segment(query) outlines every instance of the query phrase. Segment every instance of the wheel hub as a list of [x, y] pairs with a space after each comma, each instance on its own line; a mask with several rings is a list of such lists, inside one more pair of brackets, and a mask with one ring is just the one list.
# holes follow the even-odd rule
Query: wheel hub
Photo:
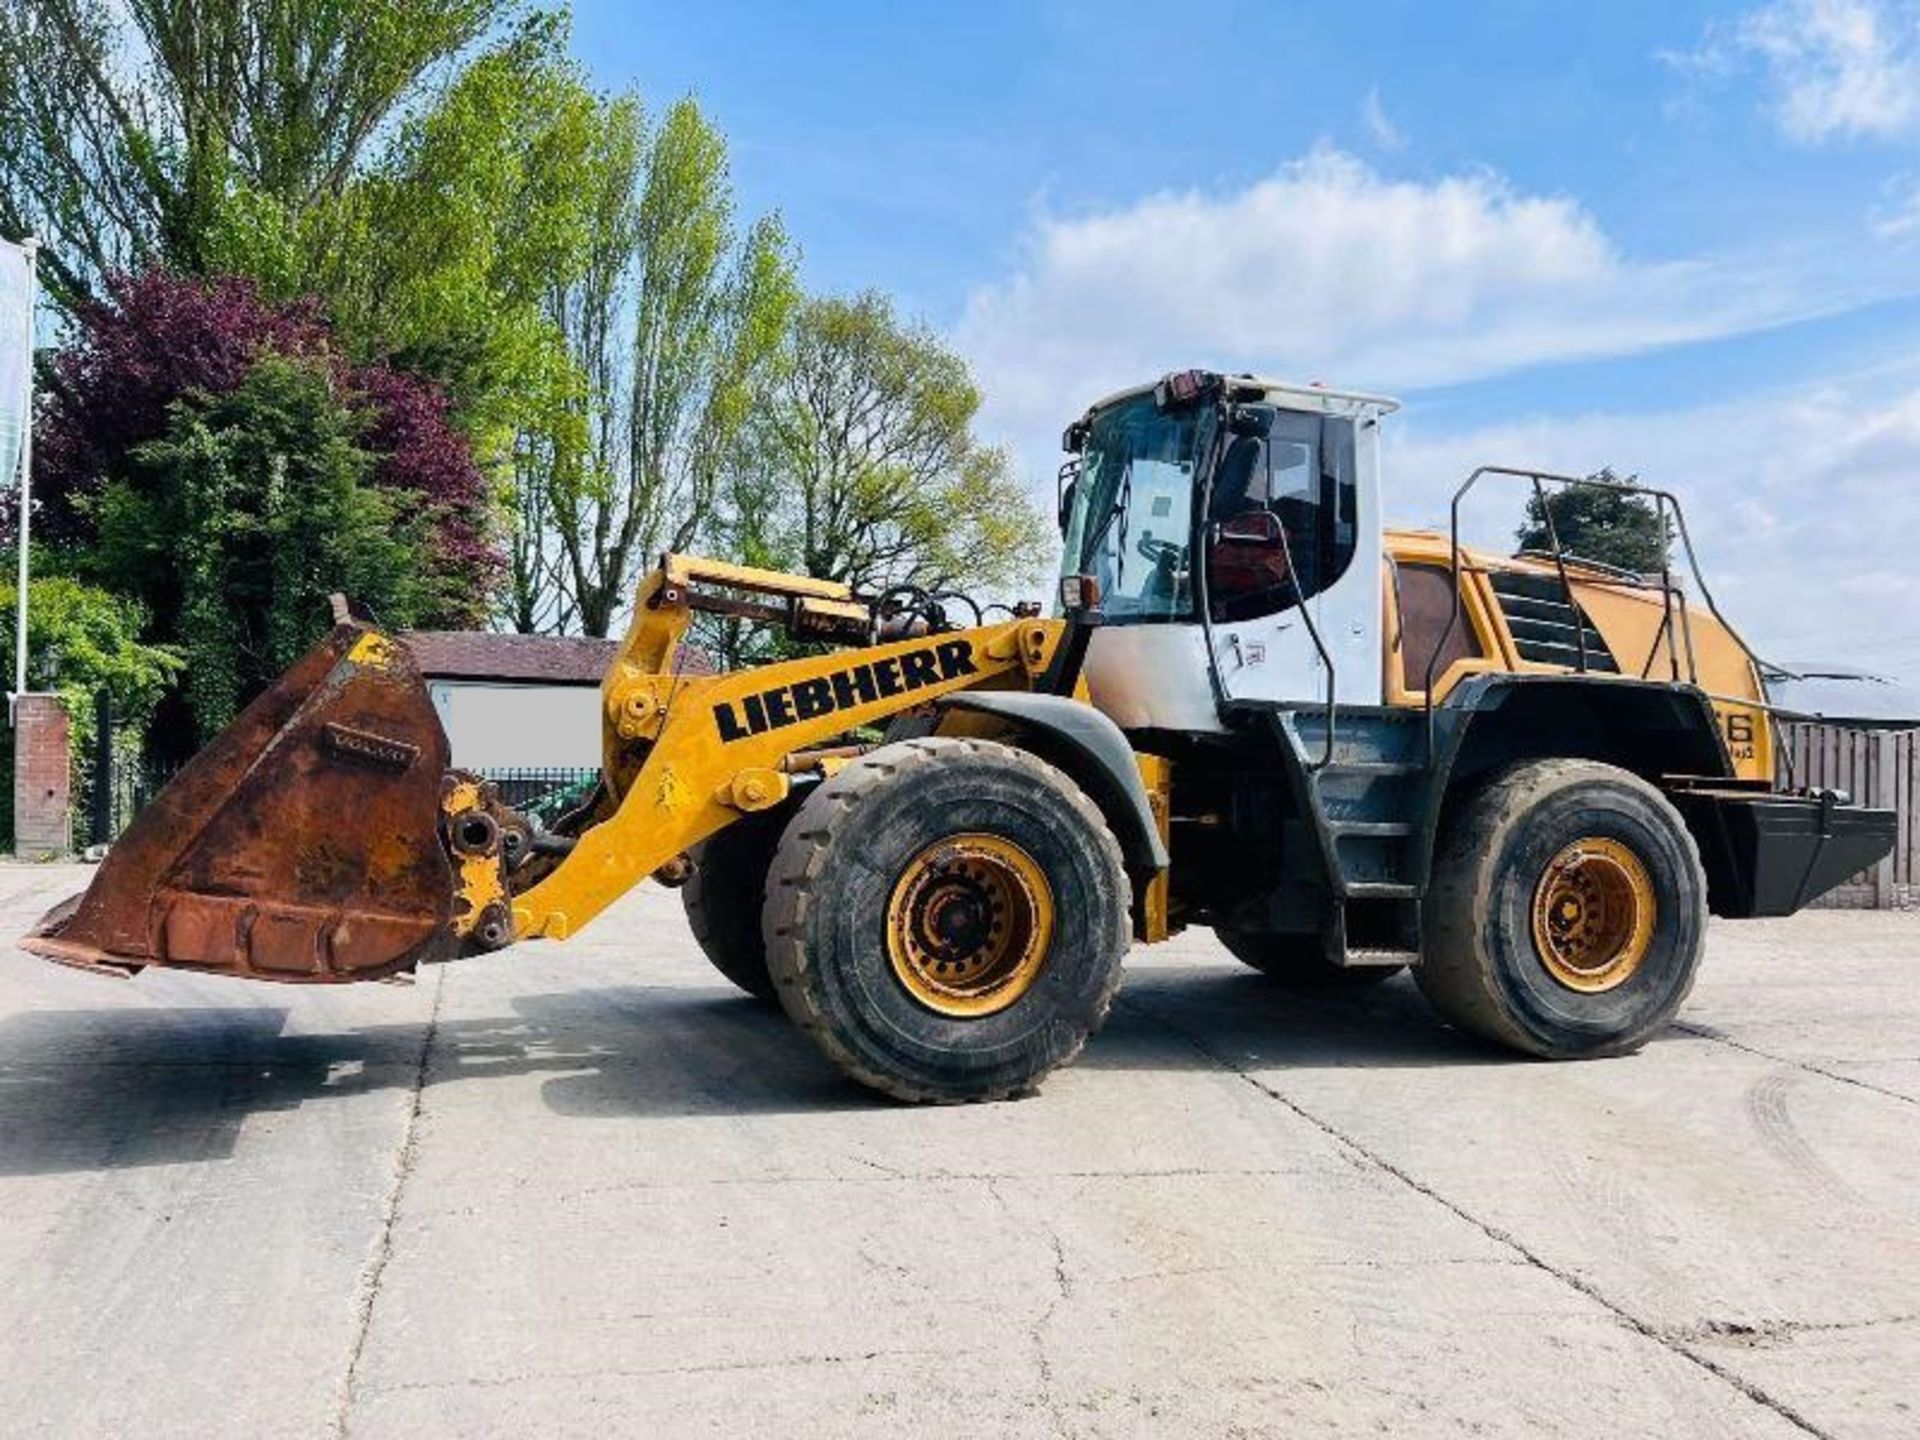
[[1543, 966], [1558, 983], [1581, 993], [1602, 993], [1623, 984], [1638, 970], [1648, 951], [1658, 910], [1652, 879], [1644, 863], [1626, 844], [1609, 838], [1586, 837], [1567, 845], [1548, 863], [1536, 888], [1532, 908], [1534, 941]]
[[886, 914], [888, 955], [897, 978], [915, 1000], [940, 1014], [973, 1019], [1005, 1010], [1031, 987], [1043, 966], [1053, 930], [1053, 900], [1044, 872], [1023, 848], [998, 836], [970, 832], [936, 841], [911, 858], [894, 885]]

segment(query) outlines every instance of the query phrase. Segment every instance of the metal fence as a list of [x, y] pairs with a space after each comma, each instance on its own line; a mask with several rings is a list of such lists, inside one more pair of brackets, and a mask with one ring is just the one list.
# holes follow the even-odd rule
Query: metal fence
[[527, 814], [543, 825], [549, 825], [586, 799], [600, 780], [600, 771], [596, 768], [522, 767], [480, 770], [482, 777], [494, 784], [504, 804]]
[[1856, 803], [1895, 810], [1900, 818], [1895, 851], [1878, 865], [1859, 874], [1818, 903], [1843, 908], [1903, 908], [1920, 904], [1920, 880], [1915, 853], [1920, 852], [1920, 794], [1915, 791], [1920, 769], [1920, 730], [1890, 731], [1798, 722], [1784, 726], [1782, 783], [1847, 791]]

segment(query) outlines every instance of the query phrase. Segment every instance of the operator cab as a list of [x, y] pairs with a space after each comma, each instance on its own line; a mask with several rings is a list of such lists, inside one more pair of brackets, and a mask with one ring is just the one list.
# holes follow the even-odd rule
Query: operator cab
[[1189, 370], [1101, 400], [1067, 431], [1063, 444], [1073, 457], [1061, 471], [1062, 603], [1068, 610], [1099, 611], [1083, 671], [1095, 703], [1128, 730], [1218, 731], [1223, 710], [1235, 703], [1325, 704], [1331, 667], [1335, 699], [1346, 704], [1380, 704], [1381, 527], [1378, 492], [1378, 421], [1398, 406], [1388, 398]]

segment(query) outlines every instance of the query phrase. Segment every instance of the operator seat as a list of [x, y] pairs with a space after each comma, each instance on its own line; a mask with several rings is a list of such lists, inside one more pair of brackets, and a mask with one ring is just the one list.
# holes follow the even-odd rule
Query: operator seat
[[[1291, 593], [1285, 550], [1276, 542], [1270, 545], [1235, 542], [1212, 543], [1208, 555], [1209, 590], [1213, 620], [1223, 622], [1249, 618], [1279, 610]], [[1208, 506], [1208, 528], [1250, 511], [1270, 511], [1267, 442], [1255, 436], [1237, 436], [1231, 441], [1221, 461]], [[1289, 544], [1293, 543], [1293, 531], [1288, 532]]]

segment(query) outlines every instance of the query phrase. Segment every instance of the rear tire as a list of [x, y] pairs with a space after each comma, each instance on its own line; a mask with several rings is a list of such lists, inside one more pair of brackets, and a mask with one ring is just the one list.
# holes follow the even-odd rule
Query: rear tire
[[1548, 1058], [1596, 1057], [1631, 1052], [1668, 1024], [1692, 987], [1705, 939], [1706, 884], [1694, 840], [1680, 816], [1658, 790], [1631, 773], [1589, 761], [1549, 760], [1517, 764], [1465, 802], [1444, 826], [1423, 914], [1424, 954], [1416, 982], [1442, 1015], [1465, 1031], [1530, 1055]]
[[1319, 936], [1238, 931], [1215, 927], [1215, 934], [1225, 948], [1237, 959], [1281, 985], [1301, 991], [1333, 994], [1366, 991], [1407, 968], [1403, 966], [1336, 966], [1326, 958]]
[[1118, 844], [1095, 805], [1063, 774], [1028, 753], [985, 741], [930, 737], [888, 745], [845, 767], [810, 796], [783, 837], [768, 877], [764, 923], [769, 970], [788, 1013], [847, 1075], [892, 1097], [915, 1103], [996, 1100], [1030, 1090], [1051, 1070], [1072, 1060], [1107, 1016], [1130, 937], [1130, 892]]
[[691, 931], [715, 969], [740, 989], [766, 1004], [778, 1003], [774, 984], [769, 974], [761, 922], [768, 870], [784, 829], [794, 813], [790, 806], [743, 816], [692, 850], [693, 872], [680, 892]]

